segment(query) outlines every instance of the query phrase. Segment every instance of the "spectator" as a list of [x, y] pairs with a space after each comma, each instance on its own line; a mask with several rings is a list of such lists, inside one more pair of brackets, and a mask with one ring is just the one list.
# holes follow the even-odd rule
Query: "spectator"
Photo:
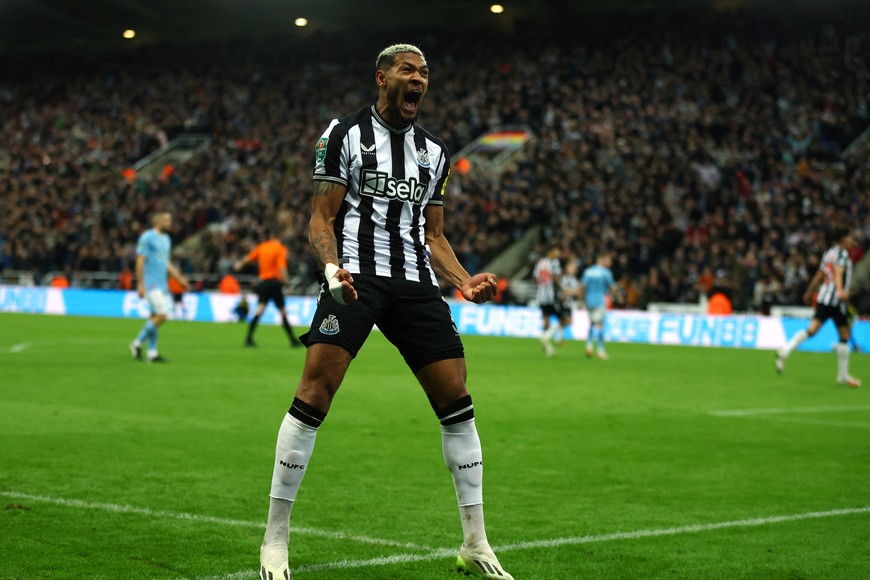
[[[731, 276], [734, 307], [741, 310], [757, 307], [752, 294], [763, 265], [782, 283], [781, 299], [796, 304], [814, 269], [801, 256], [821, 255], [828, 222], [868, 222], [870, 170], [861, 158], [839, 160], [839, 152], [870, 124], [867, 102], [870, 38], [861, 22], [845, 14], [830, 25], [839, 40], [806, 58], [823, 36], [816, 24], [775, 23], [758, 16], [703, 13], [649, 30], [648, 23], [624, 16], [584, 35], [542, 34], [531, 24], [506, 37], [491, 31], [445, 33], [439, 43], [460, 48], [437, 63], [437, 73], [450, 80], [442, 99], [463, 104], [459, 111], [433, 107], [420, 122], [441, 134], [454, 154], [481, 133], [515, 123], [530, 126], [534, 138], [499, 176], [474, 165], [454, 173], [447, 185], [457, 218], [447, 232], [464, 264], [485, 264], [534, 225], [543, 224], [548, 243], [557, 241], [587, 264], [595, 258], [588, 252], [604, 243], [626, 260], [613, 267], [641, 287], [638, 303], [697, 301], [712, 273], [723, 268]], [[280, 40], [239, 50], [237, 45], [159, 48], [105, 58], [98, 67], [68, 58], [50, 76], [25, 62], [0, 79], [4, 112], [0, 126], [5, 139], [0, 158], [0, 268], [44, 274], [65, 269], [119, 272], [133, 257], [134, 241], [155, 208], [169, 208], [179, 219], [178, 241], [196, 236], [180, 261], [217, 282], [273, 211], [292, 255], [307, 255], [304, 218], [311, 192], [307, 176], [320, 122], [370, 97], [352, 89], [369, 64], [362, 56], [344, 77], [336, 80], [330, 54], [350, 54], [359, 37], [336, 41], [329, 55], [316, 50], [317, 43]], [[150, 180], [129, 168], [184, 130], [208, 133], [213, 145], [195, 157]], [[304, 278], [311, 270], [308, 260], [293, 260], [291, 278]], [[179, 67], [167, 75], [162, 66], [170, 53]]]

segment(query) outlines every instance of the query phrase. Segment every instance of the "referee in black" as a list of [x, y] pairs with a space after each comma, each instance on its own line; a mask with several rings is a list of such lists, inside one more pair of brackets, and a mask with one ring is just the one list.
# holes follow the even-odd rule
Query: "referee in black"
[[261, 578], [289, 578], [288, 551], [290, 512], [314, 447], [315, 436], [347, 371], [375, 324], [397, 348], [424, 390], [441, 425], [443, 456], [452, 475], [464, 537], [456, 561], [457, 569], [487, 579], [512, 580], [491, 550], [484, 528], [482, 482], [483, 461], [471, 397], [466, 388], [467, 373], [462, 342], [438, 286], [436, 274], [456, 287], [466, 300], [479, 304], [491, 300], [497, 292], [496, 277], [490, 273], [469, 274], [460, 264], [443, 232], [443, 209], [451, 159], [443, 142], [415, 123], [429, 85], [429, 67], [419, 47], [401, 43], [384, 49], [377, 58], [375, 78], [379, 93], [377, 103], [332, 121], [315, 145], [314, 187], [308, 237], [315, 257], [323, 266], [323, 287], [309, 332], [301, 337], [308, 348], [304, 369], [290, 410], [285, 415], [278, 435], [267, 526], [260, 552]]

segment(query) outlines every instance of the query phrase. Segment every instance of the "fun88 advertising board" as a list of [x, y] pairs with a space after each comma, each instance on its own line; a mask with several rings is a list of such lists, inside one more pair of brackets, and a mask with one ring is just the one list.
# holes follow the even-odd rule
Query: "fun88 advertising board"
[[[782, 347], [790, 337], [807, 326], [807, 319], [745, 315], [721, 316], [691, 315], [652, 312], [611, 310], [606, 314], [605, 337], [610, 342], [754, 349], [776, 349]], [[148, 314], [146, 305], [135, 292], [115, 290], [65, 289], [0, 285], [0, 312], [129, 318], [145, 318]], [[534, 338], [541, 336], [543, 322], [539, 308], [521, 306], [477, 305], [450, 301], [452, 315], [460, 334], [511, 337]], [[203, 292], [185, 294], [182, 301], [173, 312], [173, 317], [179, 320], [220, 323], [238, 321], [234, 310], [242, 296]], [[287, 312], [290, 323], [296, 326], [310, 325], [316, 306], [316, 298], [307, 296], [287, 297]], [[813, 337], [802, 344], [799, 350], [829, 352], [838, 340], [836, 331], [830, 321]], [[565, 339], [585, 340], [589, 330], [588, 312], [575, 309], [570, 327], [566, 330]], [[852, 327], [854, 341], [862, 351], [870, 351], [870, 322], [858, 320]], [[271, 303], [260, 322], [268, 324], [279, 324], [281, 319]], [[256, 308], [256, 297], [249, 295], [250, 309]]]
[[[779, 349], [794, 335], [808, 325], [808, 319], [745, 315], [717, 316], [677, 314], [637, 311], [610, 310], [607, 314], [605, 326], [605, 340], [612, 342], [756, 349]], [[526, 337], [539, 337], [542, 331], [543, 323], [539, 308], [526, 307], [477, 306], [464, 303], [453, 303], [451, 309], [460, 334]], [[798, 350], [829, 352], [838, 341], [837, 332], [829, 322], [812, 338], [802, 344]], [[566, 339], [585, 340], [589, 331], [588, 311], [574, 310], [570, 327], [566, 330]], [[870, 349], [870, 322], [858, 321], [852, 326], [853, 337], [861, 350]]]

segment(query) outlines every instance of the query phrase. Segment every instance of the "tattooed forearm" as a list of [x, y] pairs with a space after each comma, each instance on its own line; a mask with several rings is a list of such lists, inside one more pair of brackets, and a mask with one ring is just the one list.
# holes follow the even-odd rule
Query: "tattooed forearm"
[[309, 224], [309, 242], [313, 255], [322, 265], [329, 262], [338, 263], [337, 241], [333, 227], [335, 218], [343, 202], [346, 187], [338, 183], [326, 181], [318, 181], [314, 183], [312, 206], [312, 212]]
[[333, 189], [335, 185], [333, 182], [327, 181], [315, 181], [313, 189], [313, 197], [323, 197], [328, 195]]
[[338, 263], [337, 246], [337, 242], [334, 233], [329, 228], [324, 228], [318, 232], [311, 230], [309, 236], [309, 243], [313, 254], [320, 264], [325, 264], [328, 262]]

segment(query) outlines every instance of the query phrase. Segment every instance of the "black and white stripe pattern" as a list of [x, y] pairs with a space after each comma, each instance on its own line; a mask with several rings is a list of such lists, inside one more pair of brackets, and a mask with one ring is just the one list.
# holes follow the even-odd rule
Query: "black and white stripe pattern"
[[561, 268], [560, 261], [555, 258], [542, 257], [537, 262], [534, 269], [534, 276], [538, 285], [537, 292], [537, 301], [539, 305], [554, 305], [561, 302], [558, 282], [561, 275]]
[[843, 302], [837, 294], [835, 279], [836, 268], [839, 266], [844, 268], [843, 288], [847, 293], [851, 284], [852, 272], [852, 265], [851, 260], [847, 251], [839, 245], [835, 245], [828, 249], [823, 256], [821, 261], [820, 268], [824, 275], [824, 281], [819, 290], [817, 300], [817, 304], [835, 307], [840, 306]]
[[474, 413], [472, 400], [470, 395], [466, 395], [441, 409], [436, 409], [436, 415], [443, 426], [448, 426], [468, 421], [474, 418]]
[[316, 146], [322, 151], [315, 158], [314, 179], [338, 182], [347, 186], [345, 202], [336, 219], [335, 228], [341, 265], [352, 273], [374, 275], [427, 283], [437, 284], [429, 259], [430, 252], [425, 243], [423, 208], [427, 205], [442, 205], [450, 165], [449, 154], [443, 142], [415, 124], [400, 130], [390, 127], [371, 106], [331, 122]]
[[290, 415], [305, 424], [316, 429], [319, 428], [322, 423], [326, 418], [326, 414], [319, 410], [311, 406], [299, 399], [294, 397], [293, 403], [288, 411]]

